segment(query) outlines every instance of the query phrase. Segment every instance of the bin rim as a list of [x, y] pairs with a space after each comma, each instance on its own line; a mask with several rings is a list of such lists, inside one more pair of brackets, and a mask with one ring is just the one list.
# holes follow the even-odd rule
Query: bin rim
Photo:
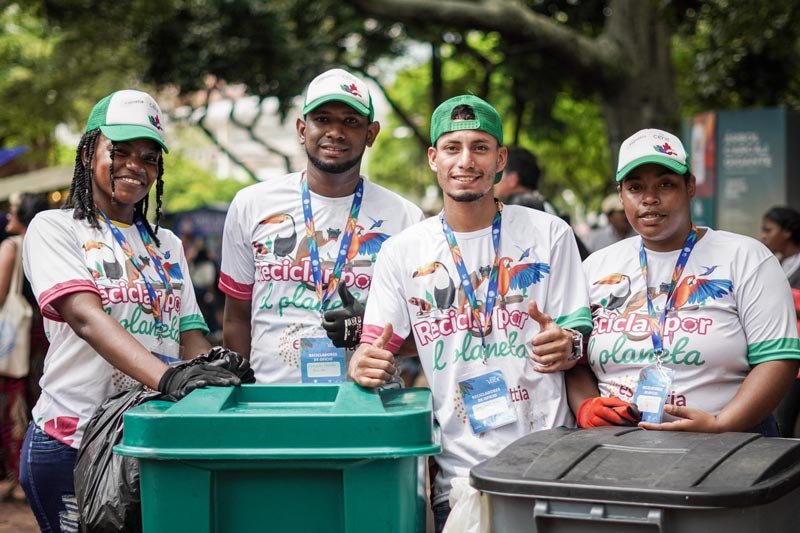
[[789, 474], [773, 477], [771, 485], [763, 481], [746, 489], [732, 490], [715, 490], [690, 488], [686, 489], [651, 489], [639, 487], [607, 487], [601, 492], [602, 487], [595, 485], [574, 483], [567, 487], [561, 483], [540, 481], [529, 491], [509, 490], [498, 486], [500, 482], [495, 480], [478, 479], [470, 472], [470, 484], [479, 491], [496, 496], [571, 501], [576, 501], [643, 506], [655, 506], [673, 508], [709, 509], [714, 508], [749, 507], [766, 504], [776, 500], [800, 487], [800, 483], [794, 482]]
[[116, 445], [113, 450], [116, 454], [144, 459], [236, 460], [287, 459], [347, 459], [398, 458], [402, 457], [435, 455], [441, 452], [441, 442], [436, 442], [430, 445], [420, 446], [392, 447], [369, 447], [344, 450], [336, 448], [305, 449], [283, 448], [255, 449], [251, 448], [222, 450], [218, 448], [165, 449], [146, 447], [131, 446], [123, 444]]

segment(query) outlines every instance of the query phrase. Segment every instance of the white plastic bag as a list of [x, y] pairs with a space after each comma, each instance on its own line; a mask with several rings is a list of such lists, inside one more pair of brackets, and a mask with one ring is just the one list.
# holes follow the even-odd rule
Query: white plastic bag
[[468, 479], [459, 477], [452, 480], [452, 486], [449, 496], [451, 511], [442, 533], [490, 533], [488, 497], [471, 486]]

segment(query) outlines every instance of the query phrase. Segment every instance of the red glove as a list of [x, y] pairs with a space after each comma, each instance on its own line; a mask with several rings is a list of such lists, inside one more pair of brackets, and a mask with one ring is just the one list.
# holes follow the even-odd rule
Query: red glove
[[636, 405], [626, 402], [615, 397], [592, 397], [585, 400], [580, 406], [577, 413], [577, 423], [580, 428], [590, 428], [604, 426], [636, 426], [641, 419], [641, 414]]

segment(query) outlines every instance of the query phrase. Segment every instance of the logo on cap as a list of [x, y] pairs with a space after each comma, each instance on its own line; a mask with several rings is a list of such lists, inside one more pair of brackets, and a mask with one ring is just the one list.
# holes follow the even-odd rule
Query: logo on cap
[[361, 98], [362, 96], [358, 89], [357, 85], [355, 83], [351, 83], [349, 86], [344, 84], [340, 85], [341, 89], [350, 94], [356, 97]]
[[663, 154], [671, 156], [677, 156], [678, 154], [677, 152], [673, 151], [672, 147], [667, 143], [665, 142], [663, 146], [656, 145], [654, 146], [655, 150]]
[[163, 130], [159, 116], [148, 115], [149, 122], [158, 130], [163, 132]]

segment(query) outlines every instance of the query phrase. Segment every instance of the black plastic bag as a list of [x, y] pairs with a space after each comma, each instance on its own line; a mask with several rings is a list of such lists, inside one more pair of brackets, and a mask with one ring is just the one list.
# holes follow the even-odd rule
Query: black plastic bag
[[[139, 464], [137, 458], [113, 454], [113, 447], [123, 441], [123, 415], [129, 409], [151, 400], [177, 401], [174, 397], [138, 385], [109, 398], [98, 408], [88, 423], [77, 457], [74, 472], [75, 491], [81, 519], [81, 528], [84, 533], [124, 532], [129, 533], [141, 532], [141, 503], [139, 481]], [[188, 361], [182, 361], [172, 366], [181, 367], [208, 364], [219, 366], [237, 374], [246, 384], [255, 382], [254, 374], [247, 361], [237, 354], [220, 347], [215, 347], [205, 354]]]
[[75, 489], [81, 520], [81, 528], [84, 533], [119, 532], [138, 532], [142, 531], [138, 458], [113, 454], [113, 447], [122, 442], [123, 428], [123, 415], [128, 409], [154, 399], [160, 399], [163, 395], [140, 385], [109, 398], [100, 406], [90, 420], [84, 434], [82, 444], [78, 452], [74, 472]]

